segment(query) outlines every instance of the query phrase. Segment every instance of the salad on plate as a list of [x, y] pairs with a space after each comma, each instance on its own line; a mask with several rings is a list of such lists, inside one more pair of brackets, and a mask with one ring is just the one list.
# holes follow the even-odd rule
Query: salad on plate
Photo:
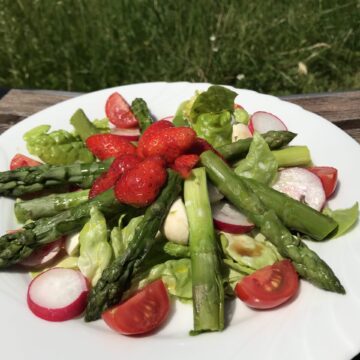
[[78, 109], [70, 119], [74, 131], [52, 130], [49, 125], [39, 125], [22, 135], [29, 153], [36, 158], [14, 153], [8, 171], [0, 172], [0, 195], [15, 199], [14, 214], [21, 225], [0, 237], [0, 268], [15, 267], [28, 270], [31, 276], [27, 293], [27, 306], [36, 316], [49, 321], [63, 321], [82, 316], [87, 323], [102, 318], [113, 330], [125, 335], [149, 334], [161, 327], [168, 317], [174, 300], [186, 303], [193, 308], [193, 329], [188, 329], [192, 335], [213, 331], [222, 331], [225, 327], [225, 302], [241, 301], [251, 308], [264, 310], [277, 308], [299, 294], [299, 277], [326, 291], [345, 294], [341, 280], [318, 254], [309, 248], [305, 240], [320, 242], [343, 235], [353, 227], [358, 218], [358, 203], [348, 209], [331, 210], [326, 201], [337, 194], [338, 170], [326, 164], [313, 164], [310, 149], [305, 145], [292, 147], [291, 142], [296, 136], [286, 125], [286, 120], [262, 110], [249, 114], [236, 99], [237, 94], [228, 88], [215, 85], [183, 101], [175, 114], [162, 119], [155, 119], [145, 99], [137, 98], [129, 104], [118, 92], [114, 92], [105, 103], [106, 119], [90, 120], [82, 109]]

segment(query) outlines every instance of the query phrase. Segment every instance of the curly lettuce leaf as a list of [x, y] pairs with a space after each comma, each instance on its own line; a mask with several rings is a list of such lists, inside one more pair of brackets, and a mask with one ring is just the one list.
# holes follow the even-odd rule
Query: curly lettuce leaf
[[107, 227], [105, 218], [101, 212], [97, 208], [93, 207], [90, 212], [90, 219], [84, 226], [79, 235], [80, 245], [80, 255], [78, 261], [78, 266], [81, 272], [89, 279], [90, 279], [93, 286], [97, 283], [103, 271], [111, 262], [113, 255], [113, 250], [107, 239]]
[[163, 263], [158, 264], [152, 267], [145, 277], [134, 279], [130, 289], [124, 297], [128, 297], [135, 292], [150, 283], [158, 279], [162, 279], [170, 294], [182, 300], [186, 301], [192, 298], [191, 262], [189, 258], [182, 258], [184, 259], [169, 260]]
[[228, 111], [224, 111], [220, 113], [206, 113], [199, 115], [196, 121], [192, 123], [192, 127], [196, 132], [198, 136], [203, 138], [209, 142], [212, 146], [217, 147], [231, 143], [232, 128], [231, 119], [231, 113]]
[[260, 234], [255, 237], [243, 234], [239, 235], [231, 234], [222, 232], [220, 235], [221, 243], [224, 252], [226, 256], [231, 261], [224, 261], [231, 268], [241, 273], [249, 274], [256, 270], [272, 264], [282, 259], [275, 247]]
[[323, 210], [324, 214], [329, 216], [335, 220], [338, 224], [338, 227], [336, 231], [332, 236], [332, 238], [336, 238], [341, 236], [350, 231], [357, 222], [359, 217], [359, 207], [357, 201], [352, 207], [345, 209], [332, 210], [328, 207]]
[[210, 86], [207, 91], [197, 94], [195, 98], [184, 106], [183, 115], [188, 111], [188, 119], [191, 125], [198, 135], [206, 140], [215, 147], [231, 143], [232, 126], [231, 122], [232, 120], [231, 115], [234, 110], [234, 100], [237, 95], [236, 93], [222, 86]]
[[50, 126], [46, 125], [41, 125], [25, 133], [24, 137], [29, 153], [37, 156], [45, 163], [53, 165], [65, 165], [77, 162], [84, 163], [90, 163], [94, 161], [94, 157], [90, 151], [86, 147], [80, 137], [74, 135], [64, 130], [59, 130], [48, 132], [50, 130]]
[[236, 108], [233, 113], [233, 115], [235, 122], [240, 123], [246, 125], [248, 125], [250, 118], [250, 117], [246, 110], [242, 108]]
[[135, 231], [137, 227], [141, 222], [144, 216], [139, 216], [131, 219], [129, 223], [125, 226], [123, 226], [123, 222], [125, 215], [120, 216], [120, 217], [118, 226], [113, 228], [110, 235], [110, 242], [114, 252], [115, 258], [123, 254], [125, 250], [134, 237]]
[[196, 122], [197, 118], [202, 114], [209, 113], [220, 113], [226, 111], [232, 113], [234, 108], [234, 101], [237, 95], [235, 92], [221, 86], [215, 85], [209, 87], [207, 91], [200, 93], [196, 98], [191, 108], [190, 113], [190, 117], [193, 122]]
[[246, 158], [237, 163], [236, 167], [234, 171], [238, 175], [253, 179], [265, 184], [271, 184], [275, 179], [277, 175], [278, 165], [275, 157], [272, 153], [268, 145], [261, 135], [255, 132]]

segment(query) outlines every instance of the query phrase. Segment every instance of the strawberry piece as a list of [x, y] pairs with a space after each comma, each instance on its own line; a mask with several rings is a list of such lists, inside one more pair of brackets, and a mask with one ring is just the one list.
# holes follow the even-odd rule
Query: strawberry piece
[[15, 169], [23, 167], [36, 166], [42, 165], [41, 163], [37, 161], [22, 154], [17, 153], [19, 154], [14, 155], [10, 163], [10, 170], [15, 170]]
[[195, 131], [190, 128], [186, 127], [171, 127], [152, 134], [143, 142], [141, 150], [144, 157], [158, 156], [162, 156], [168, 164], [174, 163], [175, 159], [189, 150], [195, 141], [196, 137]]
[[190, 175], [192, 169], [196, 166], [200, 159], [201, 158], [197, 155], [193, 154], [185, 154], [187, 155], [182, 155], [177, 158], [171, 168], [176, 171], [185, 179]]
[[92, 135], [86, 139], [86, 144], [89, 149], [95, 156], [101, 160], [104, 160], [110, 157], [117, 157], [121, 155], [128, 154], [136, 154], [136, 147], [128, 141], [117, 135], [109, 134], [96, 134]]
[[199, 137], [197, 137], [194, 143], [191, 147], [187, 152], [189, 154], [193, 154], [200, 155], [204, 152], [210, 150], [213, 152], [225, 161], [225, 160], [221, 154], [208, 142], [204, 139]]
[[126, 101], [119, 93], [116, 92], [109, 96], [105, 106], [105, 110], [106, 114], [109, 119], [109, 121], [119, 128], [133, 128], [138, 126], [138, 122], [136, 118], [132, 112], [129, 105]]
[[161, 120], [155, 122], [146, 129], [140, 138], [138, 144], [137, 152], [139, 156], [144, 158], [143, 150], [145, 145], [152, 137], [153, 136], [163, 130], [168, 128], [172, 128], [175, 126], [169, 121], [165, 120]]
[[167, 177], [164, 160], [160, 157], [149, 157], [144, 160], [134, 168], [128, 171], [116, 182], [115, 189], [115, 193], [116, 197], [120, 202], [131, 205], [135, 207], [144, 207], [150, 204], [155, 200], [166, 181]]
[[122, 155], [116, 158], [112, 163], [108, 171], [99, 176], [94, 182], [90, 190], [89, 195], [89, 199], [90, 199], [105, 191], [114, 186], [116, 181], [127, 171], [137, 166], [141, 161], [141, 159], [135, 155], [130, 154], [128, 155]]

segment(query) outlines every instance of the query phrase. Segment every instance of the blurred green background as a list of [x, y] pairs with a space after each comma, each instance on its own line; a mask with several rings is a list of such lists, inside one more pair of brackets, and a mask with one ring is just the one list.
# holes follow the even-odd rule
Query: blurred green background
[[89, 91], [122, 84], [153, 81], [178, 81], [183, 80], [227, 84], [273, 94], [281, 94], [347, 90], [360, 88], [360, 1], [314, 0], [297, 0], [251, 1], [229, 0], [218, 1], [202, 0], [151, 0], [0, 0], [0, 87], [36, 88], [81, 91]]

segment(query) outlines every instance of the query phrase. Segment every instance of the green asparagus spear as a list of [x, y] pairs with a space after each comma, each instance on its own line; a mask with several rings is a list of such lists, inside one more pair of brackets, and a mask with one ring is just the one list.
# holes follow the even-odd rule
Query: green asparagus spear
[[89, 190], [81, 190], [68, 193], [60, 194], [53, 194], [46, 196], [24, 201], [17, 200], [14, 205], [14, 210], [16, 217], [19, 222], [24, 223], [28, 220], [36, 220], [43, 217], [48, 217], [53, 216], [62, 211], [75, 207], [84, 203], [88, 200]]
[[346, 293], [340, 282], [328, 265], [314, 252], [307, 247], [299, 238], [295, 238], [281, 222], [273, 210], [269, 210], [255, 193], [246, 184], [243, 179], [239, 177], [217, 156], [213, 152], [207, 151], [201, 155], [201, 160], [210, 178], [219, 189], [227, 198], [231, 202], [240, 210], [244, 212], [260, 229], [264, 236], [276, 246], [280, 254], [285, 257], [291, 259], [296, 269], [301, 276], [319, 287], [327, 290], [339, 293]]
[[0, 268], [7, 267], [20, 261], [30, 255], [34, 250], [40, 246], [51, 242], [57, 239], [61, 236], [80, 230], [90, 217], [90, 209], [95, 206], [106, 216], [110, 216], [114, 214], [131, 210], [129, 207], [118, 202], [115, 198], [113, 190], [109, 189], [96, 197], [81, 205], [64, 211], [52, 217], [42, 218], [34, 222], [24, 225], [21, 231], [11, 234], [7, 234], [0, 237]]
[[282, 149], [277, 150], [273, 150], [272, 152], [278, 164], [278, 168], [283, 167], [304, 166], [309, 166], [311, 163], [311, 158], [309, 150], [307, 146], [290, 146]]
[[331, 218], [321, 213], [301, 202], [293, 199], [288, 196], [273, 189], [252, 179], [242, 178], [246, 184], [260, 199], [267, 208], [274, 210], [277, 215], [287, 227], [308, 235], [314, 240], [320, 241], [324, 239], [337, 228], [337, 223]]
[[95, 134], [100, 133], [100, 130], [96, 128], [96, 127], [87, 117], [82, 109], [78, 109], [73, 115], [70, 120], [70, 122], [74, 127], [77, 133], [84, 142], [90, 136]]
[[154, 120], [151, 114], [145, 101], [141, 98], [137, 98], [132, 102], [131, 107], [131, 109], [139, 123], [140, 128], [142, 133], [154, 122]]
[[124, 292], [129, 286], [132, 274], [138, 269], [141, 263], [155, 242], [155, 238], [158, 231], [159, 231], [172, 203], [177, 197], [181, 190], [181, 185], [182, 181], [178, 174], [169, 170], [167, 184], [155, 202], [147, 208], [143, 219], [136, 229], [133, 240], [129, 244], [123, 255], [117, 257], [103, 273], [96, 285], [91, 291], [88, 301], [85, 317], [85, 321], [92, 321], [100, 318], [102, 312], [111, 306], [117, 304], [121, 299]]
[[186, 209], [189, 221], [189, 225], [190, 239], [189, 237], [192, 274], [193, 304], [194, 329], [193, 334], [197, 334], [207, 331], [219, 331], [224, 329], [224, 293], [222, 277], [220, 265], [220, 257], [217, 251], [218, 247], [216, 241], [210, 204], [208, 194], [206, 179], [206, 173], [204, 168], [197, 168], [192, 171], [192, 176], [185, 181], [184, 190], [184, 197]]
[[0, 195], [11, 196], [20, 196], [29, 193], [43, 190], [47, 188], [53, 188], [65, 184], [75, 184], [80, 187], [85, 188], [89, 188], [94, 180], [96, 178], [101, 174], [108, 169], [113, 159], [109, 159], [103, 162], [96, 162], [89, 164], [75, 164], [62, 166], [50, 165], [46, 165], [46, 164], [34, 167], [25, 167], [10, 171], [0, 172]]
[[[252, 139], [248, 138], [239, 140], [233, 143], [221, 146], [216, 149], [226, 160], [231, 161], [239, 160], [242, 157], [246, 155], [249, 149]], [[265, 140], [271, 149], [277, 149], [282, 147], [286, 145], [292, 141], [297, 134], [287, 131], [270, 131], [262, 135]]]

